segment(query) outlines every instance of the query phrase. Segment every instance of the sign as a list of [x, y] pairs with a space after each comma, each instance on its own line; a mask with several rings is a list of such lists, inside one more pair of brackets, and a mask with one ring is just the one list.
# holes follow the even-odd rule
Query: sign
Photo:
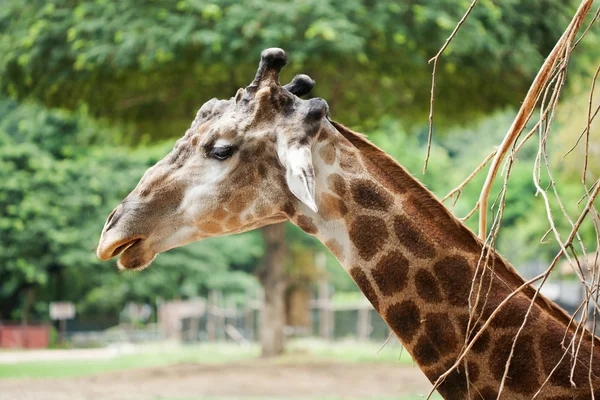
[[129, 302], [125, 307], [123, 311], [124, 315], [130, 320], [135, 321], [146, 322], [150, 317], [152, 313], [152, 307], [148, 304], [141, 304]]
[[75, 305], [71, 302], [51, 302], [49, 305], [50, 318], [54, 320], [62, 320], [73, 319], [75, 316]]

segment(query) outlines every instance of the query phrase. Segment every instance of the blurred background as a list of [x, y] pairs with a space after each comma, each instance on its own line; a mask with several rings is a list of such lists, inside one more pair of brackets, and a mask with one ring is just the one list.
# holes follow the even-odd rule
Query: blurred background
[[[119, 274], [113, 261], [101, 263], [93, 254], [105, 219], [149, 167], [162, 158], [187, 129], [201, 105], [212, 97], [229, 98], [252, 81], [262, 48], [281, 47], [287, 51], [289, 63], [281, 75], [285, 84], [297, 73], [306, 73], [318, 82], [311, 95], [328, 100], [332, 118], [367, 135], [442, 198], [457, 185], [502, 141], [534, 76], [571, 19], [578, 2], [563, 0], [480, 0], [440, 61], [437, 79], [434, 140], [428, 171], [421, 174], [427, 143], [431, 66], [426, 62], [435, 55], [471, 3], [465, 0], [397, 1], [340, 0], [250, 1], [158, 0], [3, 0], [0, 9], [0, 340], [0, 399], [147, 399], [180, 400], [252, 398], [371, 398], [413, 400], [431, 387], [334, 257], [317, 241], [290, 224], [281, 225], [279, 234], [267, 236], [260, 231], [199, 242], [161, 254], [147, 271]], [[574, 218], [583, 206], [576, 203], [584, 194], [580, 178], [584, 152], [582, 145], [563, 158], [586, 125], [590, 85], [600, 58], [600, 31], [597, 23], [573, 52], [566, 86], [551, 135], [550, 163], [567, 211]], [[538, 143], [524, 147], [512, 172], [497, 249], [527, 278], [541, 273], [560, 248], [550, 236], [540, 243], [548, 228], [543, 200], [536, 198], [531, 171]], [[584, 291], [569, 267], [559, 267], [544, 291], [571, 313], [580, 303]], [[484, 172], [466, 187], [452, 211], [463, 217], [475, 206], [484, 177]], [[598, 122], [591, 132], [589, 180], [600, 177]], [[580, 235], [596, 251], [593, 225], [585, 224]], [[265, 306], [283, 310], [278, 321], [261, 319]], [[268, 252], [281, 243], [283, 265]], [[261, 342], [264, 331], [279, 339]], [[265, 291], [277, 294], [266, 300]], [[476, 228], [475, 217], [467, 225]], [[571, 228], [559, 221], [559, 229]]]

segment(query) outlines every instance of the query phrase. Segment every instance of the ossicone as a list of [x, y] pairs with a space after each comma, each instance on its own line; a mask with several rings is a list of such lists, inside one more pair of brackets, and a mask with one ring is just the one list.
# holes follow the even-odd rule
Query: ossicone
[[309, 94], [315, 85], [315, 81], [307, 75], [303, 74], [297, 74], [294, 78], [290, 83], [284, 86], [284, 89], [297, 96], [302, 97]]
[[245, 90], [255, 91], [261, 88], [269, 86], [280, 86], [279, 79], [280, 70], [287, 64], [287, 56], [284, 50], [279, 48], [269, 48], [262, 51], [261, 58], [257, 72], [253, 81]]

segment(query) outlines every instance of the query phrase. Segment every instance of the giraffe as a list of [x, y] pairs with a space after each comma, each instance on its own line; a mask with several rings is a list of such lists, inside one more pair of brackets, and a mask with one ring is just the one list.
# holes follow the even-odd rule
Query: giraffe
[[[147, 267], [158, 253], [204, 238], [238, 233], [288, 220], [326, 244], [374, 307], [392, 329], [429, 380], [433, 383], [454, 364], [467, 341], [472, 346], [463, 361], [442, 381], [437, 390], [446, 399], [588, 399], [600, 395], [600, 356], [593, 350], [599, 340], [587, 330], [577, 329], [564, 311], [541, 295], [536, 296], [523, 329], [514, 343], [514, 352], [500, 393], [507, 359], [536, 290], [529, 286], [505, 302], [480, 336], [474, 337], [498, 306], [525, 282], [504, 258], [484, 244], [398, 163], [363, 137], [331, 119], [327, 103], [321, 98], [300, 99], [311, 91], [315, 82], [306, 75], [297, 75], [291, 83], [281, 87], [278, 75], [288, 59], [283, 49], [264, 49], [254, 81], [227, 100], [212, 99], [201, 107], [189, 129], [162, 160], [146, 171], [137, 186], [106, 219], [96, 254], [103, 261], [117, 256], [120, 269], [137, 270]], [[488, 262], [482, 265], [481, 254], [487, 252]]]

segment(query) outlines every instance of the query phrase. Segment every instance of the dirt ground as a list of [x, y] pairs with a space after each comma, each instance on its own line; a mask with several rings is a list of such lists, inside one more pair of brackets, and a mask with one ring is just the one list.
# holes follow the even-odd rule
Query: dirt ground
[[397, 365], [375, 364], [315, 363], [297, 365], [281, 364], [263, 361], [217, 365], [180, 364], [167, 367], [140, 369], [107, 373], [81, 378], [27, 379], [0, 379], [0, 400], [138, 400], [220, 398], [296, 398], [300, 399], [315, 398], [360, 398], [395, 397], [427, 393], [431, 386], [419, 369]]

